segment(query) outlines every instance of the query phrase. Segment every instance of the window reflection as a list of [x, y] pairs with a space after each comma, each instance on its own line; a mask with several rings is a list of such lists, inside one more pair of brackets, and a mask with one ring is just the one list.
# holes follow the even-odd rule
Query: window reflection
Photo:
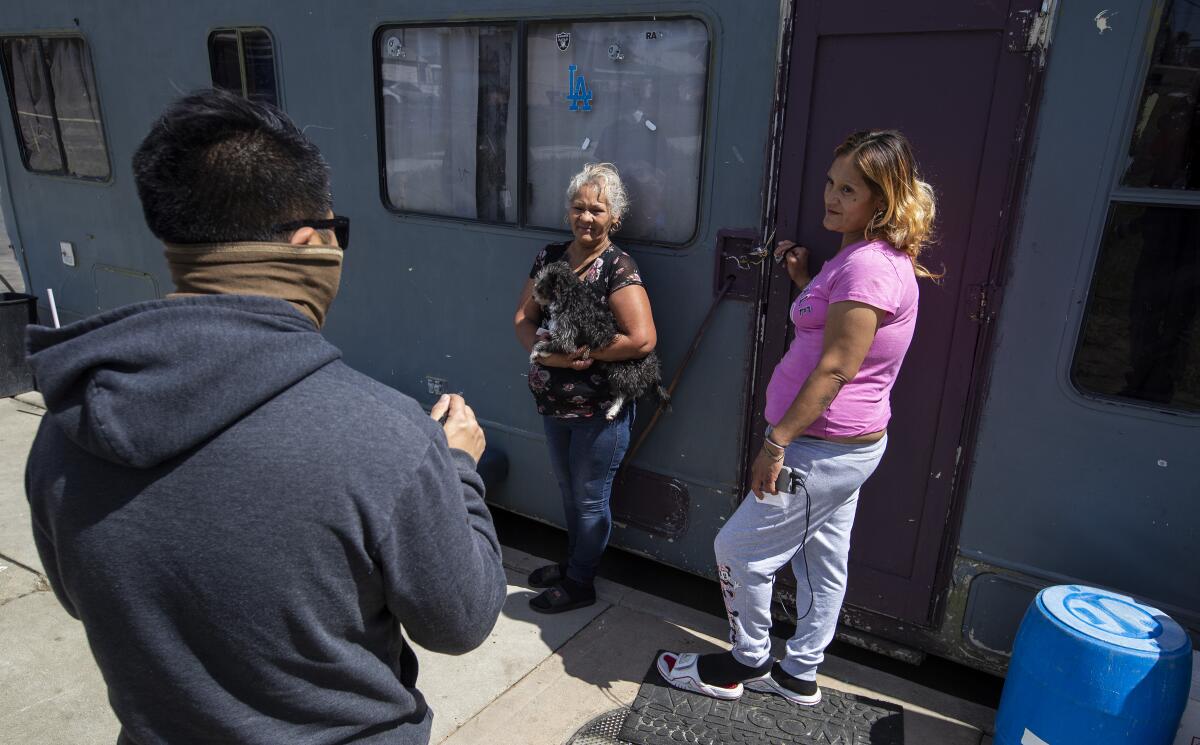
[[36, 38], [10, 38], [3, 41], [5, 71], [27, 168], [36, 172], [60, 172], [64, 168], [54, 121], [49, 82], [46, 73], [40, 40]]
[[[571, 177], [587, 162], [612, 162], [619, 168], [630, 196], [631, 210], [622, 226], [622, 235], [673, 243], [684, 243], [695, 231], [700, 185], [701, 155], [709, 43], [706, 26], [698, 20], [674, 19], [585, 23], [545, 23], [530, 28], [528, 47], [528, 192], [531, 223], [548, 227], [563, 227], [565, 189]], [[568, 93], [587, 93], [574, 102]]]
[[210, 34], [208, 42], [212, 82], [214, 87], [232, 91], [252, 100], [279, 107], [279, 99], [272, 38], [266, 29], [221, 29]]
[[265, 30], [248, 30], [242, 32], [243, 50], [245, 61], [245, 94], [248, 99], [278, 106], [278, 99], [272, 40]]
[[1163, 207], [1116, 203], [1112, 207], [1092, 285], [1081, 339], [1071, 374], [1077, 386], [1089, 392], [1143, 401], [1191, 411], [1200, 411], [1200, 336], [1197, 332], [1197, 312], [1200, 307], [1200, 208]]
[[87, 179], [106, 179], [110, 173], [93, 70], [85, 41], [81, 37], [58, 36], [54, 37], [16, 37], [4, 39], [2, 61], [21, 144], [22, 156], [27, 169], [35, 172], [67, 175]]
[[236, 32], [232, 31], [215, 32], [210, 36], [209, 43], [210, 67], [213, 86], [219, 88], [242, 94], [241, 69]]
[[1168, 0], [1164, 8], [1130, 148], [1130, 160], [1122, 181], [1124, 186], [1175, 189], [1200, 189], [1200, 128], [1200, 5], [1193, 0]]
[[379, 36], [380, 96], [383, 119], [384, 162], [387, 200], [394, 208], [407, 211], [507, 223], [516, 222], [516, 67], [514, 63], [514, 33], [510, 27], [485, 26], [389, 28]]
[[74, 176], [102, 179], [109, 175], [109, 165], [100, 120], [100, 112], [94, 76], [83, 38], [59, 37], [44, 40], [61, 137], [69, 171]]

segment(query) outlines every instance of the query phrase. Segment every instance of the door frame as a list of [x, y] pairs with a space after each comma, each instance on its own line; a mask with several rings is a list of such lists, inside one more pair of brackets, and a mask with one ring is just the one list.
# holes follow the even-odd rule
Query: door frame
[[[913, 582], [928, 581], [929, 591], [924, 610], [917, 618], [893, 619], [925, 628], [936, 626], [945, 609], [964, 505], [965, 491], [982, 402], [986, 394], [993, 341], [993, 321], [999, 308], [1033, 141], [1032, 134], [1057, 4], [1051, 0], [1044, 9], [1041, 0], [1010, 0], [1004, 48], [997, 63], [972, 220], [986, 220], [998, 203], [1002, 207], [991, 255], [970, 257], [966, 265], [967, 275], [956, 302], [957, 316], [951, 332], [949, 349], [970, 361], [965, 373], [947, 379], [945, 389], [965, 390], [963, 408], [948, 407], [939, 414], [934, 452], [958, 451], [954, 470], [944, 497], [946, 508], [933, 566], [914, 569]], [[819, 0], [796, 0], [780, 64], [783, 121], [776, 133], [771, 167], [776, 175], [770, 208], [775, 234], [782, 236], [798, 235], [798, 211], [778, 208], [808, 198], [803, 192], [804, 164], [808, 155], [808, 122], [811, 114], [815, 64], [821, 36]], [[742, 471], [746, 474], [765, 436], [765, 392], [772, 370], [785, 353], [789, 336], [788, 311], [795, 293], [784, 268], [764, 261], [751, 387], [753, 406], [748, 420]], [[856, 603], [849, 594], [846, 603], [885, 620], [892, 616]], [[1013, 85], [1021, 91], [1018, 105], [1004, 104], [1004, 98], [1014, 96]], [[932, 514], [923, 516], [921, 528], [936, 527]], [[928, 500], [935, 487], [927, 480], [924, 488]]]

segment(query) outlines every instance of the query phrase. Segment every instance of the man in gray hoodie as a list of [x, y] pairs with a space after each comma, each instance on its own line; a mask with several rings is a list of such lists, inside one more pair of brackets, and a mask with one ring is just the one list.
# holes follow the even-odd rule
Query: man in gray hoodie
[[319, 152], [279, 110], [212, 90], [183, 98], [158, 119], [134, 158], [134, 172], [149, 228], [164, 242], [178, 292], [167, 299], [134, 304], [57, 329], [30, 327], [30, 359], [48, 408], [29, 457], [26, 482], [37, 546], [52, 586], [66, 610], [82, 621], [122, 728], [120, 744], [194, 743], [427, 743], [431, 713], [416, 686], [418, 660], [402, 634], [429, 650], [458, 654], [479, 646], [491, 631], [506, 595], [500, 551], [476, 466], [484, 447], [483, 433], [462, 398], [443, 396], [429, 416], [411, 399], [347, 367], [318, 330], [337, 289], [349, 222], [332, 215], [327, 168]]

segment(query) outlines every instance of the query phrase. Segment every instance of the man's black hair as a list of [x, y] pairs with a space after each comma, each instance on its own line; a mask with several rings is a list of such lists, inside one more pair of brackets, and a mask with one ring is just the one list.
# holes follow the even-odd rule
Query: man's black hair
[[153, 126], [133, 157], [133, 172], [148, 227], [163, 242], [186, 244], [247, 241], [274, 241], [287, 239], [271, 227], [296, 220], [325, 218], [332, 205], [328, 167], [318, 148], [278, 109], [222, 90], [197, 91], [173, 103]]

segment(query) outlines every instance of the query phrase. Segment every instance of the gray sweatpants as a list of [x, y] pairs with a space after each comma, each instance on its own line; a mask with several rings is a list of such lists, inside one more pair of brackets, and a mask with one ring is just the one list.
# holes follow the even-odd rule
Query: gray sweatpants
[[717, 535], [714, 546], [723, 596], [729, 618], [734, 657], [744, 664], [757, 667], [770, 659], [771, 600], [775, 573], [790, 561], [797, 580], [797, 625], [780, 666], [792, 677], [814, 681], [827, 645], [832, 641], [845, 592], [850, 538], [860, 487], [877, 467], [886, 447], [887, 437], [869, 445], [845, 445], [802, 436], [788, 446], [784, 463], [797, 475], [795, 493], [782, 494], [783, 507], [758, 501], [751, 492]]

